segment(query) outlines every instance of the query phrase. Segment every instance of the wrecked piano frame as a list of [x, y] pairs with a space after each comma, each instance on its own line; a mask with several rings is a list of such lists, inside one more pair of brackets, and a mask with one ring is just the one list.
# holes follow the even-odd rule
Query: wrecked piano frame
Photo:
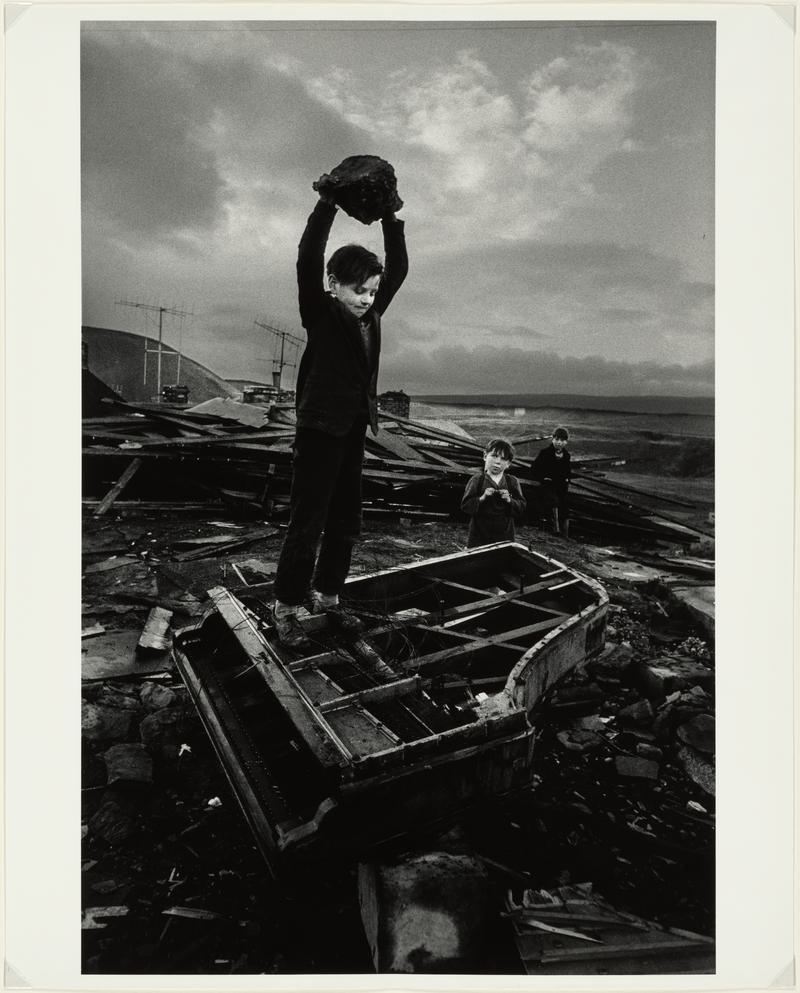
[[366, 629], [356, 641], [313, 630], [322, 619], [309, 618], [309, 634], [319, 649], [302, 658], [285, 651], [274, 638], [265, 603], [217, 588], [209, 592], [213, 604], [202, 620], [178, 633], [174, 649], [177, 664], [264, 856], [274, 869], [278, 856], [318, 856], [335, 849], [357, 852], [449, 820], [481, 800], [518, 791], [530, 785], [534, 734], [531, 716], [542, 695], [555, 681], [603, 647], [608, 597], [599, 583], [517, 543], [503, 543], [401, 566], [347, 581], [345, 602], [365, 620]]

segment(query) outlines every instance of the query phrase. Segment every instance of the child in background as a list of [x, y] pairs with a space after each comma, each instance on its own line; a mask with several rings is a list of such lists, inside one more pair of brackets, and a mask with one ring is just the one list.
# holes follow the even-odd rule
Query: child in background
[[505, 439], [498, 438], [490, 440], [484, 449], [484, 469], [471, 477], [466, 486], [460, 508], [471, 517], [467, 544], [467, 548], [516, 539], [514, 518], [520, 518], [525, 511], [526, 503], [518, 480], [506, 471], [515, 456], [513, 446]]
[[571, 458], [567, 446], [569, 439], [569, 432], [565, 427], [559, 426], [553, 432], [551, 444], [540, 451], [533, 463], [532, 470], [534, 478], [542, 483], [542, 495], [546, 506], [551, 512], [554, 532], [567, 538], [569, 531], [568, 487], [571, 477]]
[[300, 242], [297, 266], [300, 317], [309, 339], [299, 367], [296, 392], [297, 422], [290, 501], [290, 522], [277, 566], [273, 622], [281, 644], [296, 650], [310, 647], [297, 615], [303, 605], [313, 613], [325, 613], [332, 624], [344, 631], [358, 631], [360, 620], [338, 603], [348, 573], [353, 545], [360, 533], [362, 505], [361, 481], [366, 426], [378, 433], [376, 389], [381, 338], [381, 318], [405, 278], [408, 267], [402, 222], [388, 209], [381, 218], [386, 265], [363, 246], [347, 245], [334, 252], [327, 263], [327, 293], [323, 281], [324, 250], [338, 206], [331, 198], [321, 193]]

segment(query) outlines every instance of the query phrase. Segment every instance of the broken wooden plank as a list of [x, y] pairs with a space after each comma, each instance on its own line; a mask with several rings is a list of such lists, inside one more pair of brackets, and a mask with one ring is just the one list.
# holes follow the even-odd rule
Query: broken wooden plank
[[112, 487], [101, 501], [95, 512], [94, 517], [100, 517], [106, 513], [134, 476], [142, 465], [142, 459], [137, 457], [132, 460]]
[[265, 527], [250, 531], [247, 535], [229, 540], [223, 543], [215, 544], [211, 547], [206, 547], [182, 553], [176, 553], [173, 557], [178, 561], [187, 561], [206, 557], [215, 554], [242, 547], [262, 539], [273, 536], [279, 533], [279, 529], [275, 527]]
[[320, 763], [325, 767], [345, 767], [352, 757], [349, 750], [316, 710], [303, 692], [283, 668], [243, 607], [228, 591], [220, 586], [208, 591], [208, 595], [238, 641], [245, 653], [288, 714], [302, 738]]
[[368, 435], [366, 441], [367, 447], [371, 449], [376, 447], [388, 452], [400, 459], [418, 460], [420, 457], [419, 453], [402, 437], [393, 434], [384, 429], [380, 429], [376, 436]]
[[370, 703], [387, 701], [415, 691], [420, 685], [420, 677], [415, 675], [397, 681], [393, 683], [372, 687], [336, 698], [319, 704], [318, 711], [325, 713], [356, 704], [366, 705]]
[[[403, 664], [405, 668], [414, 670], [429, 669], [443, 663], [475, 652], [484, 648], [505, 645], [532, 634], [547, 631], [559, 626], [564, 621], [559, 616], [533, 624], [481, 638], [468, 636], [461, 632], [455, 632], [450, 629], [440, 629], [445, 633], [453, 635], [460, 634], [468, 640], [459, 645], [406, 660]], [[437, 630], [436, 626], [432, 624], [428, 630]]]

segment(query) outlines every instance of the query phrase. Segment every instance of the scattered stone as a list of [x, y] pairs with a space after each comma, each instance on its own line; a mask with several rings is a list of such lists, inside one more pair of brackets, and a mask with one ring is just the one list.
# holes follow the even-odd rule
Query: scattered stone
[[656, 746], [646, 742], [638, 742], [636, 746], [636, 752], [639, 756], [659, 762], [662, 760], [663, 756], [662, 750]]
[[188, 718], [183, 709], [173, 708], [157, 710], [144, 718], [140, 725], [140, 734], [142, 743], [148, 748], [161, 748], [168, 749], [171, 754], [177, 754], [177, 747], [185, 740], [188, 723]]
[[151, 784], [153, 779], [153, 770], [152, 759], [142, 745], [135, 743], [115, 745], [106, 751], [103, 756], [107, 770], [107, 780], [109, 785], [116, 783], [128, 783]]
[[617, 717], [621, 726], [634, 727], [640, 727], [652, 725], [655, 715], [654, 710], [649, 700], [643, 699], [621, 709], [618, 713]]
[[635, 756], [617, 756], [615, 759], [615, 764], [618, 775], [627, 778], [639, 778], [651, 780], [655, 780], [658, 778], [659, 768], [659, 763], [647, 758]]
[[631, 667], [630, 676], [633, 685], [652, 701], [663, 702], [670, 693], [698, 685], [704, 688], [713, 689], [714, 683], [714, 671], [701, 663], [688, 659], [678, 659], [664, 657], [645, 663], [638, 663]]
[[715, 628], [715, 591], [713, 586], [685, 586], [669, 583], [667, 587], [672, 598], [688, 610], [689, 614], [702, 626], [706, 633], [713, 637]]
[[150, 681], [144, 683], [140, 691], [140, 700], [146, 710], [152, 712], [173, 706], [176, 702], [178, 698], [176, 693], [167, 687], [160, 686], [157, 684]]
[[617, 677], [628, 668], [632, 661], [632, 647], [629, 642], [624, 641], [618, 644], [607, 642], [601, 654], [587, 663], [586, 667], [594, 676]]
[[706, 759], [701, 753], [688, 746], [681, 746], [678, 750], [678, 757], [687, 775], [702, 789], [711, 796], [715, 796], [715, 770], [713, 764]]
[[136, 825], [127, 811], [115, 799], [111, 798], [105, 801], [89, 821], [89, 829], [91, 833], [109, 844], [114, 845], [120, 844], [132, 836], [136, 831]]
[[606, 729], [608, 718], [604, 719], [597, 714], [586, 716], [578, 718], [573, 722], [573, 726], [577, 729], [589, 731], [601, 732]]
[[96, 698], [96, 702], [102, 706], [113, 707], [130, 710], [137, 710], [141, 707], [135, 687], [119, 687], [107, 684], [104, 684]]
[[106, 740], [123, 739], [127, 737], [130, 731], [133, 715], [130, 710], [122, 710], [118, 708], [111, 708], [84, 702], [82, 706], [82, 736], [90, 740]]
[[568, 751], [582, 754], [598, 747], [602, 744], [603, 739], [593, 731], [589, 730], [573, 729], [559, 732], [556, 737], [563, 747]]
[[91, 889], [95, 892], [100, 893], [101, 895], [113, 892], [119, 889], [123, 885], [115, 880], [111, 879], [103, 880], [96, 883], [92, 884]]
[[713, 756], [715, 752], [715, 718], [707, 714], [699, 714], [690, 721], [678, 727], [677, 736], [683, 743], [707, 755]]

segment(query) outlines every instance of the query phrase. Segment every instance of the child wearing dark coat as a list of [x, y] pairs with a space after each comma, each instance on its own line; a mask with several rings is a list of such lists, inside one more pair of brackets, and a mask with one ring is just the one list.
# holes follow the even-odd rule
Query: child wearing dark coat
[[512, 541], [516, 537], [514, 520], [522, 517], [526, 504], [518, 479], [506, 471], [514, 458], [514, 447], [505, 439], [498, 438], [490, 440], [484, 449], [484, 469], [471, 477], [466, 486], [460, 508], [471, 517], [467, 545], [470, 548], [502, 541]]
[[346, 245], [332, 254], [327, 264], [328, 292], [323, 284], [325, 248], [337, 209], [336, 203], [322, 193], [310, 216], [300, 242], [297, 265], [300, 317], [309, 339], [299, 367], [296, 391], [297, 419], [288, 529], [277, 566], [273, 622], [281, 644], [294, 649], [310, 647], [298, 619], [300, 607], [327, 614], [330, 621], [346, 631], [360, 628], [359, 618], [339, 606], [339, 596], [349, 571], [352, 548], [361, 530], [361, 483], [365, 433], [368, 425], [377, 433], [377, 380], [381, 338], [381, 318], [408, 273], [403, 224], [390, 210], [381, 217], [386, 265], [373, 253], [358, 245]]
[[566, 428], [561, 426], [554, 429], [551, 444], [539, 452], [532, 466], [532, 474], [542, 485], [542, 498], [552, 517], [554, 533], [560, 533], [564, 538], [568, 537], [569, 529], [568, 487], [571, 479], [571, 457], [567, 448], [569, 433]]

